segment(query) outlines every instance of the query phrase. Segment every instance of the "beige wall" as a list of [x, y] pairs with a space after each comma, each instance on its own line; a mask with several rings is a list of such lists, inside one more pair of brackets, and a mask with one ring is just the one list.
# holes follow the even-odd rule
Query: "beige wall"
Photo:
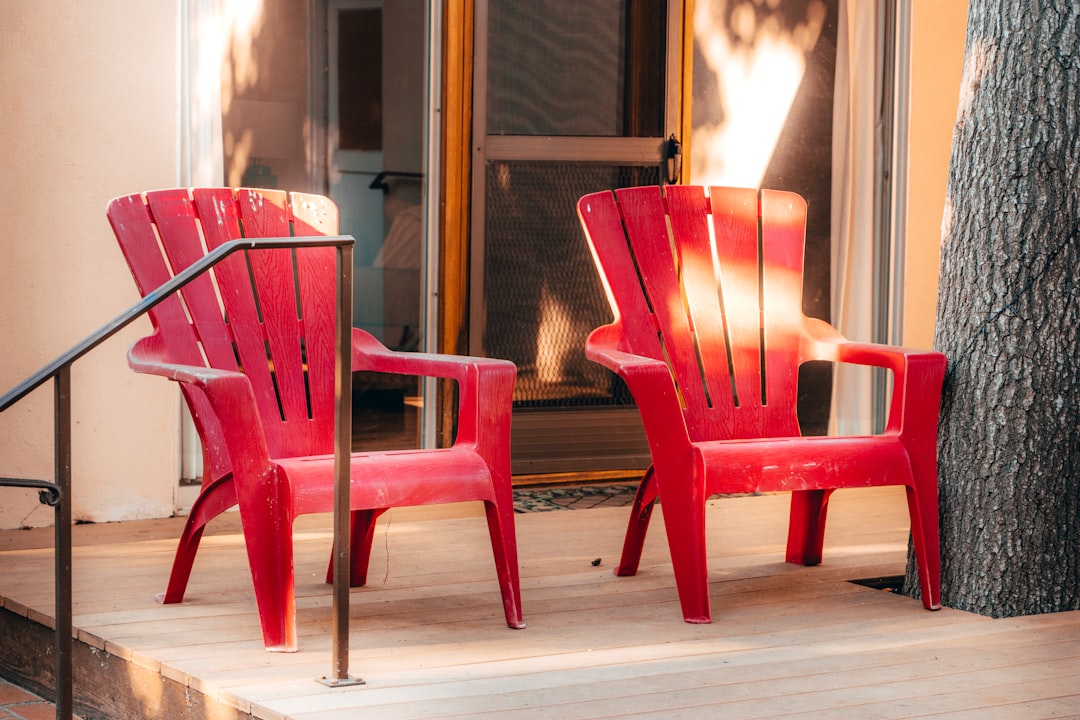
[[966, 28], [967, 3], [963, 0], [912, 0], [910, 138], [904, 305], [903, 310], [903, 344], [918, 348], [932, 347], [935, 321], [941, 238], [941, 222], [944, 209], [952, 133], [958, 102]]
[[[4, 205], [0, 250], [0, 392], [4, 392], [139, 299], [103, 214], [110, 197], [177, 183], [177, 3], [137, 0], [5, 0], [0, 28], [0, 85], [4, 98], [0, 121], [4, 148], [0, 161], [0, 194]], [[133, 374], [125, 364], [126, 347], [150, 327], [142, 320], [75, 365], [72, 379], [74, 517], [98, 521], [170, 515], [178, 472], [178, 398], [170, 382]], [[52, 392], [50, 384], [0, 416], [0, 476], [52, 477]], [[35, 492], [0, 488], [0, 528], [51, 523], [52, 509], [38, 504]]]

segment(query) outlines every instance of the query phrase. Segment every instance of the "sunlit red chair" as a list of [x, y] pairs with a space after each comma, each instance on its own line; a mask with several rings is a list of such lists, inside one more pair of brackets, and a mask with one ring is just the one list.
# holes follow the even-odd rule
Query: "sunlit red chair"
[[[639, 486], [616, 575], [635, 575], [654, 503], [660, 501], [683, 614], [686, 622], [710, 622], [705, 523], [706, 499], [715, 494], [792, 490], [786, 560], [811, 566], [821, 561], [828, 499], [836, 488], [905, 485], [923, 604], [931, 610], [939, 607], [939, 546], [936, 438], [941, 388], [947, 359], [941, 354], [845, 340], [832, 326], [802, 313], [802, 281], [806, 204], [798, 194], [767, 190], [674, 186], [632, 188], [586, 195], [579, 201], [578, 211], [614, 313], [614, 321], [593, 331], [586, 343], [586, 356], [617, 373], [627, 384], [637, 404], [651, 450], [652, 463]], [[892, 370], [893, 390], [884, 434], [857, 437], [801, 436], [796, 407], [799, 365], [814, 360], [870, 365]]]
[[[203, 444], [205, 476], [182, 535], [163, 602], [181, 602], [206, 522], [235, 504], [239, 506], [265, 647], [273, 651], [296, 650], [292, 524], [299, 514], [331, 511], [333, 494], [335, 326], [335, 250], [331, 248], [237, 252], [150, 313], [155, 332], [132, 345], [128, 363], [138, 372], [157, 374], [180, 382]], [[451, 448], [352, 454], [352, 585], [364, 585], [376, 518], [390, 507], [483, 500], [485, 507], [506, 620], [511, 627], [523, 627], [510, 477], [509, 440], [514, 364], [500, 360], [390, 351], [361, 329], [352, 330], [352, 368], [357, 370], [439, 377], [457, 381], [459, 401], [456, 440]], [[337, 209], [327, 198], [282, 192], [220, 189], [178, 189], [136, 194], [112, 200], [107, 215], [143, 296], [220, 244], [237, 238], [324, 235], [337, 233]]]

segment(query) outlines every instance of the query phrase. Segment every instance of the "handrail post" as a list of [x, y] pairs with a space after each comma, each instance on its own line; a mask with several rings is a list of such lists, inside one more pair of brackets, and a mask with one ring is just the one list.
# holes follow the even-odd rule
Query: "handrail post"
[[335, 473], [333, 519], [334, 531], [333, 551], [334, 563], [332, 618], [332, 671], [330, 675], [321, 677], [318, 681], [331, 687], [338, 687], [365, 684], [363, 679], [349, 675], [349, 596], [351, 581], [351, 539], [350, 534], [352, 415], [351, 388], [352, 282], [352, 263], [353, 249], [350, 244], [337, 247], [337, 279], [335, 394]]
[[73, 717], [73, 696], [72, 627], [73, 623], [72, 568], [71, 433], [71, 398], [70, 365], [63, 365], [55, 375], [54, 415], [55, 431], [55, 476], [59, 491], [59, 501], [55, 506], [54, 527], [55, 587], [55, 636], [56, 652], [55, 665], [57, 695], [56, 718], [65, 720]]

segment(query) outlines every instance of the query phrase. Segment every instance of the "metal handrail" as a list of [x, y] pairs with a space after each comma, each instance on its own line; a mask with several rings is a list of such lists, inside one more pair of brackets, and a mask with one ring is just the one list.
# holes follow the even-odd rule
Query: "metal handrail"
[[305, 237], [247, 238], [224, 243], [145, 296], [140, 301], [0, 397], [1, 413], [49, 380], [55, 380], [54, 407], [55, 481], [0, 477], [0, 486], [38, 488], [41, 502], [55, 507], [54, 528], [55, 580], [56, 718], [70, 719], [73, 715], [71, 525], [71, 427], [70, 368], [74, 362], [231, 254], [240, 250], [312, 247], [337, 247], [337, 342], [335, 384], [335, 489], [334, 512], [333, 677], [337, 684], [348, 684], [351, 679], [348, 672], [349, 532], [349, 461], [351, 450], [351, 391], [352, 259], [354, 240], [351, 236], [314, 236]]

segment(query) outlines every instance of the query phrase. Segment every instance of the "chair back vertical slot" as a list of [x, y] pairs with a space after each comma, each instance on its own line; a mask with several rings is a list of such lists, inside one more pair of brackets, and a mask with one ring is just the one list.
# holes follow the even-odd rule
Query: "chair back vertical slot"
[[656, 324], [661, 355], [652, 356], [667, 362], [687, 414], [700, 415], [709, 409], [697, 351], [692, 338], [692, 324], [684, 300], [677, 258], [674, 251], [664, 198], [659, 187], [643, 187], [629, 191], [617, 190], [616, 195], [628, 243], [640, 274], [639, 293], [646, 297]]
[[[268, 355], [284, 424], [297, 424], [301, 428], [298, 433], [288, 433], [293, 437], [302, 437], [307, 434], [303, 429], [311, 420], [308, 413], [308, 399], [301, 352], [302, 336], [297, 307], [292, 250], [284, 248], [249, 253], [256, 301], [261, 308]], [[289, 237], [291, 232], [285, 192], [254, 191], [241, 189], [237, 191], [237, 203], [244, 232], [253, 237]], [[296, 448], [298, 453], [309, 455], [312, 451], [310, 446]], [[333, 436], [327, 435], [328, 444]]]
[[760, 289], [760, 259], [756, 194], [753, 189], [737, 188], [710, 188], [708, 211], [712, 218], [714, 244], [718, 267], [714, 283], [719, 289], [728, 337], [733, 379], [740, 405], [734, 410], [735, 422], [732, 437], [760, 437], [763, 421], [763, 407], [767, 399], [762, 390], [764, 382], [762, 367]]

